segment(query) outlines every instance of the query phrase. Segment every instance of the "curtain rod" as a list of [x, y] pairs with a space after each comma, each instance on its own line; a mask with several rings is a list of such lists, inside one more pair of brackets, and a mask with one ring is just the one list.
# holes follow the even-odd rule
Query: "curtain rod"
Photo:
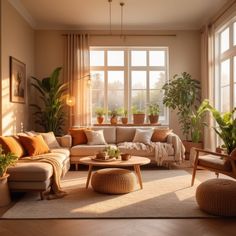
[[[142, 37], [145, 36], [160, 37], [175, 37], [178, 35], [174, 34], [121, 34], [123, 35], [119, 34], [88, 34], [91, 36], [98, 36], [102, 37], [107, 36], [113, 37], [111, 36], [118, 37], [123, 37], [130, 36], [128, 37], [132, 36], [130, 37], [138, 36]], [[62, 36], [67, 36], [70, 34], [62, 34]]]

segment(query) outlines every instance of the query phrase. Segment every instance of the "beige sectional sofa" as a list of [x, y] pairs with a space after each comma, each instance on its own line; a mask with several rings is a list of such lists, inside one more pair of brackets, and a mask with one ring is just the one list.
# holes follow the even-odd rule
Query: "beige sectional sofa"
[[[7, 169], [7, 171], [10, 175], [8, 181], [9, 187], [11, 191], [17, 191], [21, 192], [30, 191], [36, 191], [40, 192], [41, 200], [43, 197], [43, 192], [47, 190], [50, 186], [52, 182], [53, 168], [51, 164], [42, 162], [21, 162], [20, 160], [23, 160], [28, 157], [22, 157], [15, 165]], [[50, 152], [45, 154], [34, 156], [37, 157], [42, 157], [49, 156], [53, 159], [56, 159], [60, 165], [62, 172], [62, 178], [70, 168], [70, 152], [68, 146], [70, 146], [70, 137], [66, 136], [57, 139], [62, 147], [58, 148], [50, 149]]]
[[[70, 152], [70, 156], [71, 164], [75, 164], [77, 170], [78, 168], [79, 161], [81, 157], [94, 155], [98, 152], [102, 150], [108, 145], [113, 145], [118, 147], [121, 152], [139, 156], [147, 157], [151, 159], [151, 161], [156, 162], [156, 157], [155, 148], [146, 148], [147, 145], [136, 145], [134, 149], [133, 144], [133, 140], [135, 135], [136, 129], [151, 129], [145, 127], [139, 128], [141, 127], [117, 127], [119, 126], [104, 127], [92, 127], [92, 130], [103, 130], [105, 140], [107, 144], [99, 145], [94, 145], [82, 144], [76, 145], [71, 147]], [[179, 162], [183, 161], [184, 157], [184, 148], [181, 141], [177, 135], [171, 132], [168, 136], [166, 140], [166, 144], [170, 144], [171, 148], [168, 150], [168, 156], [163, 160], [162, 164], [167, 164], [171, 162]], [[152, 142], [152, 146], [156, 144]]]

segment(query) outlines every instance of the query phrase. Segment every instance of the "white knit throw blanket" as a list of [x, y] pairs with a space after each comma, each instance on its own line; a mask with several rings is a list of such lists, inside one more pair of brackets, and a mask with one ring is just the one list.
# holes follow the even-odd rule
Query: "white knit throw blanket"
[[150, 153], [151, 152], [154, 150], [155, 156], [155, 160], [158, 166], [161, 166], [166, 159], [167, 159], [168, 155], [173, 155], [174, 151], [173, 149], [173, 145], [168, 143], [154, 142], [150, 142], [150, 144], [137, 143], [129, 142], [125, 142], [120, 145], [124, 147], [128, 149], [142, 150]]

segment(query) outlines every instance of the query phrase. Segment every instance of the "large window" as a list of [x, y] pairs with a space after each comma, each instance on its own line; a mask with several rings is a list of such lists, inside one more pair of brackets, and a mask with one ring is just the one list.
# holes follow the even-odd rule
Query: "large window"
[[162, 102], [163, 94], [162, 87], [167, 80], [168, 76], [168, 49], [156, 47], [150, 48], [122, 48], [118, 47], [106, 48], [90, 47], [90, 63], [92, 78], [92, 100], [93, 122], [96, 120], [95, 113], [96, 107], [103, 107], [106, 111], [119, 108], [128, 109], [129, 119], [131, 122], [132, 107], [136, 107], [139, 110], [144, 111], [147, 115], [147, 105], [152, 102], [159, 103], [161, 111], [159, 119], [162, 124], [168, 124], [168, 113]]
[[226, 112], [232, 110], [236, 105], [236, 46], [236, 21], [232, 20], [222, 28], [217, 31], [215, 37], [216, 41], [215, 42], [216, 67], [215, 74], [215, 103], [217, 108], [222, 112]]

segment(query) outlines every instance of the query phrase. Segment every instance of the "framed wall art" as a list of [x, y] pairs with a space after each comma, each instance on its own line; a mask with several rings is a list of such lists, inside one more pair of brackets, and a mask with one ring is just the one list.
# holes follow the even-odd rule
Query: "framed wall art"
[[10, 102], [19, 103], [25, 103], [26, 89], [26, 65], [22, 62], [18, 60], [13, 57], [10, 57]]

